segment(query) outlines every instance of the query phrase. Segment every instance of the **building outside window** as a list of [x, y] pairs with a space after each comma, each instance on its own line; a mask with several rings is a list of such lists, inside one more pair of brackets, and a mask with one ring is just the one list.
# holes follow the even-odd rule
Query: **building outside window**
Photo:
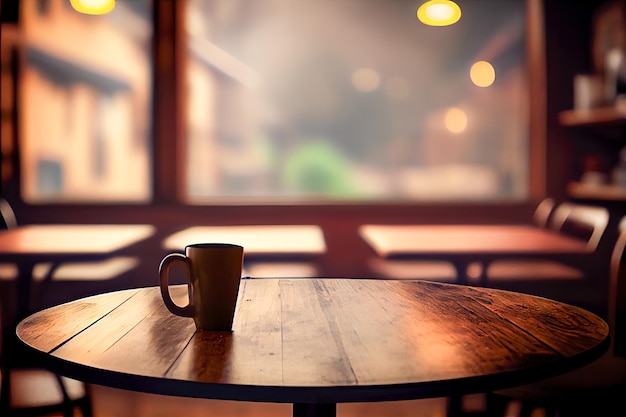
[[[102, 16], [81, 15], [68, 6], [70, 0], [51, 0], [46, 2], [22, 1], [20, 7], [20, 27], [23, 37], [23, 57], [20, 78], [20, 104], [19, 115], [22, 177], [21, 190], [23, 199], [30, 203], [59, 202], [149, 202], [151, 197], [151, 144], [152, 78], [151, 48], [152, 36], [152, 7], [150, 1], [118, 1], [113, 13]], [[47, 13], [40, 13], [45, 2]]]

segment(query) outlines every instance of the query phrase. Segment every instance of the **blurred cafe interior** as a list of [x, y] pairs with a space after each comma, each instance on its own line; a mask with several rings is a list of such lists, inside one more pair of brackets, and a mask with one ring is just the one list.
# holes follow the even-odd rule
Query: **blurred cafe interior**
[[[383, 273], [374, 253], [357, 232], [362, 224], [449, 224], [530, 223], [539, 203], [547, 198], [609, 208], [616, 218], [623, 214], [626, 188], [624, 180], [626, 111], [621, 89], [626, 85], [626, 63], [609, 74], [609, 52], [621, 54], [625, 41], [621, 2], [545, 0], [458, 1], [463, 13], [457, 24], [430, 27], [415, 18], [419, 0], [318, 2], [211, 0], [119, 0], [111, 12], [100, 16], [78, 13], [68, 0], [2, 1], [2, 198], [10, 204], [18, 224], [57, 223], [152, 224], [156, 233], [133, 247], [134, 268], [111, 279], [50, 284], [47, 305], [106, 289], [156, 285], [158, 262], [167, 250], [161, 243], [171, 234], [191, 226], [316, 225], [321, 228], [327, 250], [305, 269], [285, 259], [284, 269], [277, 262], [263, 271], [329, 277], [376, 277]], [[613, 76], [613, 83], [606, 89], [601, 81]]]
[[[116, 0], [114, 10], [100, 16], [76, 12], [70, 0], [1, 0], [1, 195], [6, 228], [38, 224], [148, 224], [155, 228], [151, 236], [128, 247], [122, 266], [79, 265], [67, 279], [52, 277], [37, 300], [37, 309], [104, 291], [158, 285], [158, 263], [171, 249], [163, 243], [176, 232], [198, 226], [316, 226], [322, 233], [324, 250], [307, 257], [275, 252], [270, 260], [246, 263], [249, 276], [441, 279], [455, 282], [455, 270], [447, 278], [446, 258], [394, 261], [381, 258], [358, 231], [365, 224], [402, 225], [537, 224], [545, 203], [600, 208], [608, 215], [593, 258], [575, 265], [594, 276], [593, 290], [583, 290], [566, 280], [551, 280], [551, 296], [606, 316], [609, 256], [626, 212], [626, 2], [611, 0], [457, 0], [463, 14], [456, 23], [442, 26], [424, 24], [415, 16], [421, 0], [343, 0], [339, 1], [241, 0]], [[3, 320], [15, 315], [14, 270], [4, 264], [0, 267]], [[530, 276], [515, 289], [541, 295], [542, 277]], [[288, 248], [306, 244], [295, 236], [277, 245]], [[468, 278], [486, 274], [469, 262]], [[573, 225], [578, 238], [587, 239], [585, 226]], [[476, 285], [493, 285], [477, 278]]]

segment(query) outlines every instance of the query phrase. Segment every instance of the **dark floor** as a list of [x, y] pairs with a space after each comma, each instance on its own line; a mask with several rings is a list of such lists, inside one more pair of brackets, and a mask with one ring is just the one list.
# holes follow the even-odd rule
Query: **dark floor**
[[[124, 391], [100, 386], [93, 386], [94, 417], [164, 417], [174, 416], [197, 417], [288, 417], [292, 415], [292, 406], [288, 404], [260, 403], [182, 398]], [[429, 399], [423, 400], [371, 403], [338, 404], [337, 415], [343, 417], [444, 417], [446, 404], [445, 399]]]

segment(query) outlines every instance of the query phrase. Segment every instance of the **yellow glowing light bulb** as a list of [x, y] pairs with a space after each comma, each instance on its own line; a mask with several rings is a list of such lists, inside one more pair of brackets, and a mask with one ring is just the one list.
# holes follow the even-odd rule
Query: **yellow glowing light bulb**
[[85, 14], [94, 15], [98, 15], [105, 14], [110, 12], [114, 9], [115, 5], [115, 0], [70, 0], [72, 7], [78, 12]]
[[478, 61], [471, 66], [470, 73], [470, 78], [474, 84], [480, 87], [487, 87], [493, 84], [495, 80], [495, 71], [492, 65], [485, 61]]
[[417, 11], [417, 17], [424, 24], [432, 26], [447, 26], [456, 23], [461, 17], [461, 9], [455, 2], [448, 0], [429, 0], [420, 6]]
[[462, 110], [457, 108], [451, 108], [446, 111], [444, 118], [444, 123], [447, 129], [451, 132], [455, 133], [459, 133], [463, 132], [467, 128], [468, 120], [466, 113]]

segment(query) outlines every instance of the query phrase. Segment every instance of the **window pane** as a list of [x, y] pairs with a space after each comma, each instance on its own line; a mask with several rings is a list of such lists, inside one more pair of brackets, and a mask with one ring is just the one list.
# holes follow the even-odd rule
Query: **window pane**
[[[188, 0], [186, 18], [187, 44], [187, 193], [190, 200], [245, 199], [284, 199], [376, 201], [523, 199], [528, 193], [528, 121], [524, 21], [525, 4], [522, 0], [485, 0], [457, 1], [464, 13], [458, 23], [447, 27], [427, 27], [417, 20], [416, 11], [421, 2], [398, 0]], [[472, 66], [481, 60], [488, 80], [470, 79]], [[489, 70], [495, 71], [495, 81], [489, 85]], [[480, 76], [480, 65], [473, 70]]]
[[22, 176], [22, 197], [30, 203], [82, 201], [117, 202], [148, 202], [151, 191], [149, 137], [151, 114], [151, 59], [152, 25], [150, 0], [118, 1], [112, 13], [101, 16], [84, 15], [74, 11], [67, 0], [34, 1], [23, 0], [20, 5], [20, 16], [24, 42], [23, 53], [23, 66], [20, 76], [20, 128]]

